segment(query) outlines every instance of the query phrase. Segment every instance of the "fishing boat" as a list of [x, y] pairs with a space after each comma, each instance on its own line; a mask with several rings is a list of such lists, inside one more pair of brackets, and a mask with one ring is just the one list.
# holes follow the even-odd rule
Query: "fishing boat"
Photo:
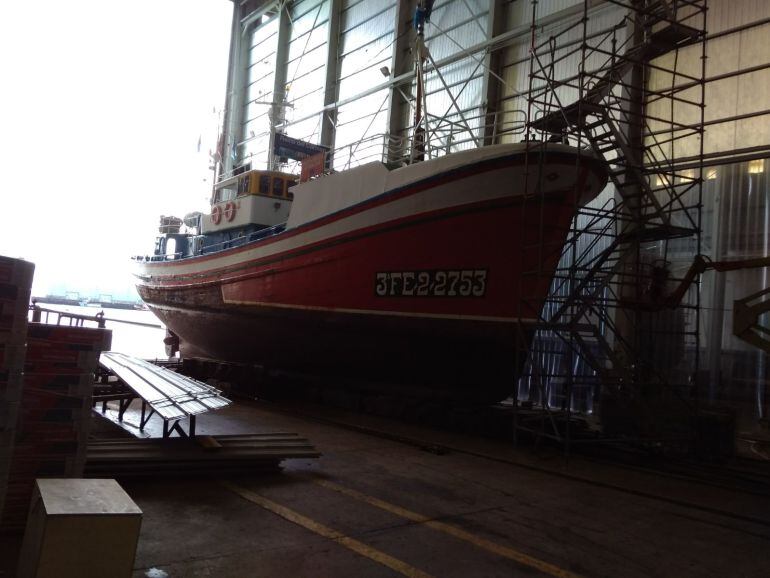
[[478, 402], [496, 401], [509, 395], [523, 359], [515, 349], [526, 346], [547, 293], [575, 211], [601, 191], [608, 180], [604, 163], [587, 151], [559, 143], [529, 142], [480, 147], [401, 166], [375, 162], [297, 182], [297, 176], [273, 171], [245, 170], [221, 180], [214, 188], [210, 212], [179, 219], [163, 217], [153, 256], [135, 257], [138, 292], [146, 304], [171, 331], [167, 343], [187, 356], [246, 363], [316, 375], [356, 377], [415, 396]]

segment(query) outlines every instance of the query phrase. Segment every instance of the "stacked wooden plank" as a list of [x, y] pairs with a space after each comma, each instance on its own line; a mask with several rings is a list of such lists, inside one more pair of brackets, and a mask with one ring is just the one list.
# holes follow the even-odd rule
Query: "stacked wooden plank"
[[321, 455], [307, 440], [293, 433], [263, 433], [257, 434], [206, 436], [194, 438], [157, 438], [93, 440], [88, 443], [88, 458], [85, 470], [86, 477], [107, 478], [124, 478], [170, 476], [180, 476], [187, 477], [212, 475], [217, 476], [239, 473], [247, 473], [276, 468], [285, 459], [316, 458]]
[[28, 323], [27, 342], [23, 382], [13, 454], [10, 464], [9, 482], [2, 522], [5, 528], [23, 527], [36, 477], [81, 477], [85, 463], [91, 412], [93, 381], [101, 351], [110, 347], [111, 332], [105, 329]]
[[19, 260], [0, 256], [0, 518], [2, 517], [15, 435], [19, 404], [22, 390], [22, 376], [25, 353], [29, 300], [35, 264]]

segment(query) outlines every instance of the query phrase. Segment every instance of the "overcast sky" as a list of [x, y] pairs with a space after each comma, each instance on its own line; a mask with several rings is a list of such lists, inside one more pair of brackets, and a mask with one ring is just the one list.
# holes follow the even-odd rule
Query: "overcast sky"
[[[0, 5], [0, 187], [2, 193], [4, 222], [0, 228], [0, 254], [24, 258], [36, 264], [34, 295], [65, 289], [125, 296], [130, 287], [130, 255], [151, 253], [160, 214], [184, 215], [188, 211], [206, 209], [210, 186], [208, 151], [216, 139], [217, 110], [221, 110], [225, 97], [231, 9], [230, 0], [134, 0], [122, 3], [99, 0], [1, 0]], [[203, 140], [200, 154], [196, 149], [200, 135]]]

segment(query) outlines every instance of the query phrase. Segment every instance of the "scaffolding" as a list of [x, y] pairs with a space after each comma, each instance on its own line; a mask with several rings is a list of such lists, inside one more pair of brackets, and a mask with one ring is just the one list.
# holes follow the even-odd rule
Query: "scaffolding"
[[[571, 192], [576, 211], [554, 275], [546, 256], [535, 269], [523, 272], [522, 287], [531, 276], [552, 279], [547, 301], [524, 294], [519, 318], [536, 319], [536, 323], [522, 326], [529, 349], [516, 352], [524, 369], [514, 395], [514, 429], [564, 442], [566, 450], [574, 442], [626, 440], [678, 443], [691, 441], [699, 403], [699, 290], [696, 282], [678, 300], [673, 294], [700, 249], [703, 156], [706, 0], [608, 0], [625, 11], [622, 19], [601, 29], [592, 24], [598, 9], [585, 0], [581, 16], [544, 37], [538, 30], [538, 0], [532, 0], [532, 19], [526, 141], [540, 147], [542, 141], [563, 142], [588, 150], [605, 162], [609, 185], [595, 200], [581, 207], [578, 186]], [[552, 251], [541, 243], [550, 222], [543, 195], [535, 194], [524, 201], [542, 207], [537, 251]], [[698, 50], [699, 74], [684, 73], [678, 65], [680, 52]], [[677, 148], [685, 141], [695, 151], [686, 168], [675, 161]], [[532, 165], [526, 178], [539, 182], [544, 178], [542, 166]], [[574, 182], [580, 183], [585, 161], [577, 157]], [[524, 252], [537, 247], [522, 246]]]

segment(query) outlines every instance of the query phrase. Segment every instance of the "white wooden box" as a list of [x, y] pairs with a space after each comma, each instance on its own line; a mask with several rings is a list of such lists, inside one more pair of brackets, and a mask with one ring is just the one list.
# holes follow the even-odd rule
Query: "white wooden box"
[[37, 479], [32, 500], [17, 573], [18, 578], [131, 577], [140, 528], [142, 512], [114, 479]]

